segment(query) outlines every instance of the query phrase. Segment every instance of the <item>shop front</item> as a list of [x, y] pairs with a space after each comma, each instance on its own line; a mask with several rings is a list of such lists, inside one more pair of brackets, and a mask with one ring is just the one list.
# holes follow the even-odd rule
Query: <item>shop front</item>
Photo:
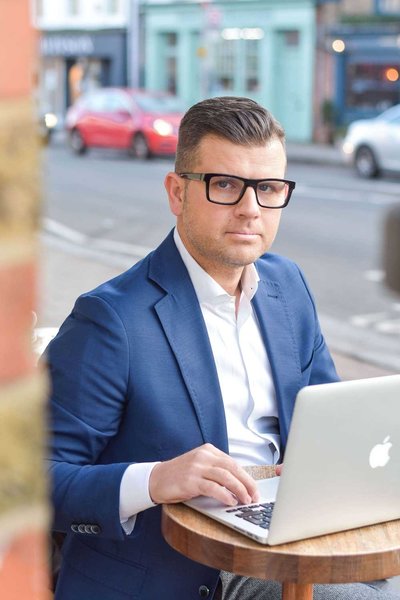
[[177, 1], [147, 0], [142, 3], [142, 14], [146, 36], [145, 84], [147, 88], [170, 91], [179, 95], [187, 106], [205, 97], [219, 95], [241, 95], [251, 97], [268, 107], [282, 123], [290, 140], [309, 141], [312, 136], [312, 104], [315, 36], [315, 2], [308, 0], [293, 0], [287, 3], [270, 0], [252, 0], [187, 2]]
[[400, 14], [397, 25], [393, 23], [371, 26], [364, 25], [354, 26], [344, 26], [334, 29], [330, 33], [332, 47], [337, 49], [335, 53], [336, 80], [336, 96], [335, 101], [337, 125], [346, 125], [352, 121], [358, 119], [374, 117], [386, 109], [400, 102]]
[[57, 116], [59, 123], [62, 123], [66, 108], [76, 100], [81, 94], [98, 87], [114, 85], [119, 86], [126, 86], [126, 62], [127, 58], [126, 43], [126, 31], [94, 32], [47, 32], [42, 34], [40, 45], [40, 60], [38, 98], [39, 111], [53, 113]]

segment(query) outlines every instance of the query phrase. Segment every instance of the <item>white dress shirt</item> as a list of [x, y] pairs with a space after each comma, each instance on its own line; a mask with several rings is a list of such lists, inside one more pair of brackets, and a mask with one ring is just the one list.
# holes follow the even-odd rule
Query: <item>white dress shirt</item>
[[[217, 370], [226, 419], [230, 455], [241, 465], [258, 464], [273, 464], [278, 462], [280, 457], [280, 442], [277, 405], [270, 365], [251, 300], [257, 291], [259, 278], [254, 263], [245, 267], [241, 280], [242, 291], [237, 313], [235, 309], [235, 297], [230, 295], [209, 275], [200, 266], [187, 251], [175, 228], [174, 238], [177, 248], [188, 271], [198, 299], [207, 330]], [[148, 484], [151, 471], [156, 463], [140, 463], [130, 465], [126, 470], [121, 481], [120, 496], [120, 516], [122, 525], [128, 534], [132, 531], [137, 513], [154, 505], [149, 495]]]

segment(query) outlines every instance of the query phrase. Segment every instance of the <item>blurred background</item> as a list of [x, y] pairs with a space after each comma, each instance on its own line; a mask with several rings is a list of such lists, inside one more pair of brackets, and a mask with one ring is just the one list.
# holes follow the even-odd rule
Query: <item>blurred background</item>
[[345, 377], [400, 371], [400, 298], [385, 287], [382, 263], [382, 232], [387, 212], [400, 198], [400, 0], [228, 0], [35, 0], [32, 19], [39, 36], [36, 100], [38, 115], [48, 121], [44, 137], [48, 144], [43, 154], [44, 183], [43, 248], [41, 300], [37, 326], [57, 328], [71, 309], [77, 295], [125, 269], [157, 245], [173, 225], [163, 188], [164, 174], [173, 167], [173, 153], [180, 119], [186, 107], [210, 95], [246, 95], [268, 107], [286, 128], [289, 163], [288, 176], [297, 181], [296, 192], [285, 214], [274, 250], [295, 259], [305, 270], [317, 300], [325, 334]]

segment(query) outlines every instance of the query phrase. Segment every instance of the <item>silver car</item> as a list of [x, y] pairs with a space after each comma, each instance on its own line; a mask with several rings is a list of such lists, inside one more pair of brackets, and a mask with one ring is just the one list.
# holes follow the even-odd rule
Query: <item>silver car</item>
[[346, 161], [353, 164], [358, 174], [365, 178], [371, 178], [379, 176], [383, 171], [400, 172], [400, 104], [390, 108], [375, 118], [355, 121], [350, 124], [342, 146], [343, 151]]

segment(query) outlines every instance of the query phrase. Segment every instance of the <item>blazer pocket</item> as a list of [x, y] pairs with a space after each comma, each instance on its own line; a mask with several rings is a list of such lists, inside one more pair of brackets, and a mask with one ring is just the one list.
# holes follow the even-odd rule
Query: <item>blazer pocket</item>
[[74, 546], [74, 551], [72, 555], [68, 553], [63, 558], [67, 563], [82, 575], [93, 581], [94, 586], [96, 582], [106, 587], [127, 595], [132, 599], [140, 599], [145, 578], [147, 571], [146, 567], [137, 563], [128, 562], [121, 560], [110, 554], [106, 554], [97, 551], [76, 539]]
[[301, 368], [301, 372], [302, 384], [306, 385], [310, 378], [310, 375], [313, 364], [314, 356], [314, 350], [311, 355], [311, 357], [304, 367]]

